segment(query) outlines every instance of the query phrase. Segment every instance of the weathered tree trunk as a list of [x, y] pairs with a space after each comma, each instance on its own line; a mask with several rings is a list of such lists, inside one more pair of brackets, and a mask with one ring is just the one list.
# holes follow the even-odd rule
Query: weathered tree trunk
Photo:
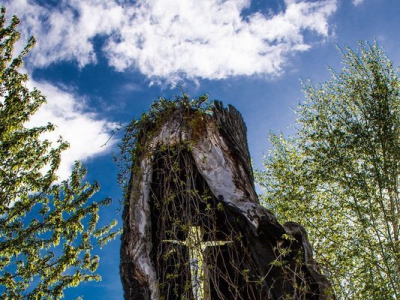
[[[158, 122], [154, 123], [149, 131], [143, 133], [136, 143], [140, 146], [139, 155], [133, 166], [128, 194], [123, 215], [124, 225], [122, 238], [120, 270], [125, 299], [261, 299], [334, 299], [329, 282], [320, 272], [312, 256], [312, 251], [304, 228], [295, 223], [279, 224], [272, 213], [260, 205], [256, 194], [246, 136], [246, 128], [241, 116], [231, 105], [226, 110], [220, 102], [215, 102], [213, 113], [209, 114], [186, 107], [181, 107], [171, 111]], [[191, 233], [198, 232], [195, 239]]]

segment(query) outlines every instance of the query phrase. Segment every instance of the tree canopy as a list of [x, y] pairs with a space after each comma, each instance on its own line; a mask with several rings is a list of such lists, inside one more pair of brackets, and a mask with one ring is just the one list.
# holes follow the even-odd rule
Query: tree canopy
[[99, 183], [90, 184], [83, 181], [86, 171], [81, 164], [77, 162], [69, 179], [58, 183], [56, 173], [61, 157], [61, 152], [69, 146], [60, 138], [57, 146], [53, 147], [50, 141], [42, 139], [41, 134], [54, 130], [54, 125], [50, 124], [39, 127], [28, 127], [27, 123], [32, 115], [44, 104], [46, 99], [37, 89], [30, 90], [25, 86], [29, 76], [19, 72], [25, 57], [36, 41], [32, 37], [22, 52], [14, 58], [13, 49], [20, 36], [17, 28], [19, 21], [17, 17], [13, 17], [10, 24], [6, 26], [5, 9], [3, 6], [0, 17], [0, 299], [57, 299], [63, 296], [64, 288], [76, 286], [83, 282], [100, 279], [99, 275], [95, 274], [100, 258], [92, 253], [94, 247], [103, 245], [118, 233], [109, 230], [116, 225], [115, 221], [98, 229], [99, 207], [108, 205], [111, 200], [105, 199], [97, 202], [90, 200], [99, 189]]
[[377, 46], [360, 42], [358, 50], [342, 52], [344, 67], [340, 73], [332, 72], [332, 79], [314, 87], [310, 81], [303, 84], [306, 99], [297, 109], [298, 118], [296, 133], [288, 138], [271, 133], [270, 140], [273, 146], [264, 162], [266, 170], [257, 174], [258, 181], [265, 189], [264, 202], [283, 220], [294, 220], [306, 226], [316, 250], [317, 260], [332, 283], [339, 299], [400, 299], [400, 242], [399, 238], [400, 206], [399, 194], [400, 138], [400, 78], [382, 49]]

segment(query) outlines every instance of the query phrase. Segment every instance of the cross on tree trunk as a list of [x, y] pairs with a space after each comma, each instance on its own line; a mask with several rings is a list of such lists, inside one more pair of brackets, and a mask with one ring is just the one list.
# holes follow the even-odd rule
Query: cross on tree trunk
[[193, 295], [195, 299], [210, 299], [210, 295], [208, 287], [208, 279], [205, 275], [207, 269], [206, 260], [204, 256], [204, 252], [207, 247], [214, 246], [222, 246], [233, 241], [203, 241], [203, 234], [199, 226], [190, 226], [187, 237], [185, 241], [175, 240], [165, 240], [162, 242], [168, 242], [181, 245], [188, 247], [189, 253], [189, 261], [191, 273], [191, 279]]

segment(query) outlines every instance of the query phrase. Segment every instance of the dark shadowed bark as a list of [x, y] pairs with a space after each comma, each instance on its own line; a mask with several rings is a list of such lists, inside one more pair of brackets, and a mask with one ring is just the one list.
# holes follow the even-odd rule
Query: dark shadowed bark
[[[254, 186], [253, 176], [247, 142], [245, 125], [239, 112], [231, 106], [224, 108], [220, 102], [215, 102], [212, 114], [207, 114], [199, 110], [181, 107], [172, 111], [140, 136], [137, 142], [140, 147], [138, 158], [134, 163], [123, 216], [124, 230], [122, 237], [120, 273], [124, 289], [125, 299], [269, 299], [334, 299], [329, 283], [321, 273], [312, 257], [312, 251], [304, 228], [295, 223], [279, 224], [272, 213], [260, 205]], [[193, 265], [193, 261], [197, 261], [197, 270]]]

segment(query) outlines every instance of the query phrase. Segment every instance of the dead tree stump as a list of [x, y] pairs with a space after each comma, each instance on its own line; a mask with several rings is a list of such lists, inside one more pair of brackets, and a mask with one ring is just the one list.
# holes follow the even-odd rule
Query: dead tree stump
[[185, 97], [177, 104], [169, 104], [156, 115], [150, 116], [138, 130], [133, 151], [133, 162], [126, 202], [124, 206], [120, 272], [126, 300], [153, 299], [228, 299], [262, 300], [269, 299], [334, 299], [330, 284], [320, 272], [312, 256], [312, 251], [304, 228], [295, 223], [279, 224], [274, 215], [260, 204], [254, 186], [253, 175], [247, 143], [246, 128], [240, 113], [233, 107], [224, 108], [220, 102], [215, 102], [211, 111], [194, 108]]

